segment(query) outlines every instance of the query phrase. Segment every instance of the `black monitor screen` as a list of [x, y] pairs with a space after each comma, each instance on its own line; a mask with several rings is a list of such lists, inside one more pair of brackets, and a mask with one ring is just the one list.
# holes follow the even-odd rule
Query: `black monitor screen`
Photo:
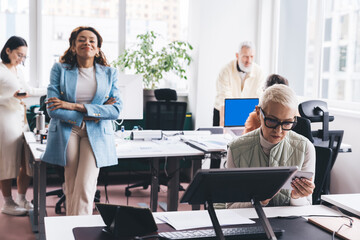
[[261, 201], [271, 198], [279, 191], [286, 181], [296, 173], [298, 167], [263, 167], [261, 168], [247, 168], [225, 169], [200, 169], [196, 174], [193, 180], [186, 190], [180, 202], [182, 203], [199, 204], [204, 204], [206, 201], [214, 203], [239, 202], [250, 202], [252, 199]]
[[244, 126], [249, 114], [255, 110], [255, 106], [257, 106], [259, 102], [259, 98], [233, 98], [229, 99], [225, 99], [224, 120], [224, 126], [227, 127]]

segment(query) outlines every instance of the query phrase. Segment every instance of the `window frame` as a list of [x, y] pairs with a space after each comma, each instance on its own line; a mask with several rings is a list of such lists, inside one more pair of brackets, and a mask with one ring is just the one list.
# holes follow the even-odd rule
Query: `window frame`
[[[314, 53], [314, 63], [312, 63], [313, 72], [309, 73], [306, 71], [310, 65], [309, 63], [308, 50], [306, 56], [306, 66], [305, 70], [306, 72], [304, 84], [304, 91], [306, 88], [306, 82], [309, 78], [308, 74], [312, 74], [315, 82], [315, 86], [311, 95], [304, 96], [300, 96], [300, 99], [305, 100], [315, 98], [323, 100], [327, 102], [330, 109], [336, 113], [348, 116], [360, 117], [360, 102], [356, 102], [352, 99], [347, 99], [341, 100], [333, 99], [337, 96], [330, 96], [333, 98], [323, 98], [322, 86], [324, 78], [328, 80], [328, 87], [330, 88], [331, 75], [333, 75], [336, 71], [338, 76], [343, 73], [339, 71], [339, 48], [343, 46], [347, 47], [346, 68], [351, 67], [350, 74], [347, 68], [344, 73], [344, 80], [347, 82], [345, 88], [351, 88], [353, 83], [348, 83], [355, 80], [354, 76], [359, 75], [351, 69], [355, 67], [353, 48], [356, 43], [356, 37], [351, 36], [354, 25], [358, 24], [354, 15], [355, 14], [355, 10], [349, 14], [349, 11], [338, 13], [335, 18], [326, 14], [326, 0], [319, 0], [318, 2], [316, 13], [316, 33], [314, 47], [316, 50]], [[348, 25], [347, 35], [348, 39], [344, 40], [340, 39], [339, 33], [343, 32], [340, 29], [340, 22], [336, 23], [337, 29], [334, 34], [334, 27], [333, 25], [335, 21], [340, 21], [340, 17], [348, 16], [349, 27]], [[324, 72], [324, 49], [327, 48], [337, 48], [335, 55], [334, 50], [330, 50], [329, 71]], [[326, 20], [330, 18], [332, 23], [331, 30], [331, 40], [325, 40], [325, 34]], [[309, 9], [308, 11], [308, 18], [307, 20], [308, 30], [307, 34], [309, 35], [309, 24], [311, 24], [309, 20]], [[344, 93], [345, 95], [350, 91], [345, 89]], [[324, 94], [328, 96], [332, 93], [331, 92]], [[308, 8], [313, 7], [309, 3]], [[307, 42], [310, 37], [307, 35]], [[360, 12], [360, 8], [356, 11]], [[334, 35], [337, 31], [338, 35]], [[340, 78], [335, 81], [338, 82]]]

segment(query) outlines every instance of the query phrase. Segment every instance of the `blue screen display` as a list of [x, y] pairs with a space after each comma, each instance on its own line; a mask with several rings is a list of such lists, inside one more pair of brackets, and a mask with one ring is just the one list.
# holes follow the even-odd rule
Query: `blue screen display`
[[224, 126], [227, 127], [240, 126], [244, 126], [247, 119], [250, 113], [254, 111], [256, 106], [260, 103], [258, 98], [237, 98], [235, 99], [225, 99], [224, 122]]

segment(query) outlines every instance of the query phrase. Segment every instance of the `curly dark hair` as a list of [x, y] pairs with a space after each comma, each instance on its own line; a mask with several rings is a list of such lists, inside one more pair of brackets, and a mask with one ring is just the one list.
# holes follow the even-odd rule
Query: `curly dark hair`
[[106, 58], [104, 54], [100, 49], [102, 45], [103, 40], [99, 32], [92, 27], [85, 26], [81, 26], [76, 28], [72, 31], [72, 32], [70, 36], [69, 41], [70, 46], [69, 47], [60, 58], [60, 62], [70, 64], [71, 68], [73, 68], [76, 64], [77, 66], [77, 59], [76, 57], [71, 50], [72, 47], [75, 46], [75, 41], [80, 32], [87, 30], [93, 32], [97, 37], [98, 46], [99, 50], [99, 54], [95, 56], [94, 61], [94, 62], [104, 66], [109, 66], [109, 65]]

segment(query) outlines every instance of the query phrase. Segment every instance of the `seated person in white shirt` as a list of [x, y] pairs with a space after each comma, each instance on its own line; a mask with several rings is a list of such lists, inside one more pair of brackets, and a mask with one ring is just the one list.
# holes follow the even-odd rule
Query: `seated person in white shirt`
[[[297, 166], [299, 170], [315, 173], [315, 149], [312, 143], [306, 138], [290, 130], [296, 125], [297, 106], [298, 106], [296, 95], [293, 90], [287, 86], [277, 84], [266, 89], [260, 99], [259, 104], [256, 108], [256, 112], [259, 117], [261, 125], [258, 129], [239, 137], [229, 144], [227, 156], [227, 168], [269, 167], [293, 166]], [[291, 182], [292, 190], [287, 190], [283, 189], [270, 199], [265, 200], [260, 203], [264, 206], [312, 205], [312, 194], [315, 187], [313, 179], [297, 178]], [[251, 203], [227, 203], [225, 207], [232, 208], [251, 207]]]

